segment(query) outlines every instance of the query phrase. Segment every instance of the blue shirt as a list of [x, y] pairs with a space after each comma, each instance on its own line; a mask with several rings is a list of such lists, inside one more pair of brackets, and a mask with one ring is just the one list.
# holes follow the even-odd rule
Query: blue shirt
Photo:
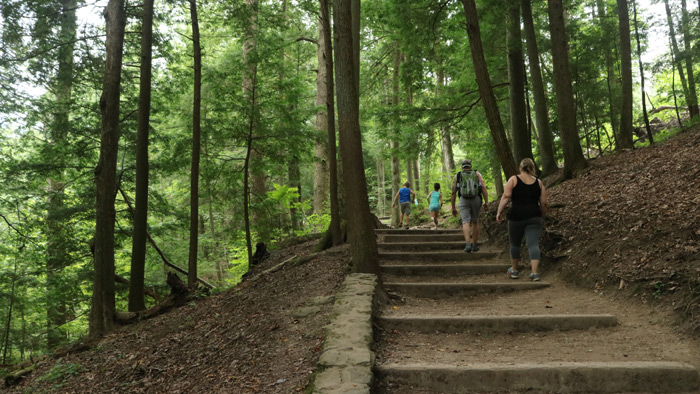
[[399, 190], [399, 201], [400, 203], [409, 202], [411, 201], [410, 195], [411, 193], [409, 188], [406, 188], [404, 187]]

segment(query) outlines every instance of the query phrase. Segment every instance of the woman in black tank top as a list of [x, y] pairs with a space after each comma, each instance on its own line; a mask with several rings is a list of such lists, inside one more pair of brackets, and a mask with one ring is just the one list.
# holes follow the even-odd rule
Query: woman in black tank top
[[501, 224], [504, 220], [502, 212], [509, 200], [512, 200], [512, 207], [508, 215], [508, 228], [510, 243], [510, 249], [512, 261], [512, 267], [508, 269], [508, 274], [513, 280], [519, 277], [520, 247], [523, 237], [525, 237], [531, 263], [531, 270], [530, 279], [539, 282], [540, 278], [537, 272], [540, 258], [539, 242], [543, 223], [543, 217], [546, 212], [547, 204], [546, 191], [541, 181], [534, 176], [535, 172], [534, 162], [528, 158], [521, 161], [519, 175], [511, 177], [506, 186], [497, 211], [497, 221]]

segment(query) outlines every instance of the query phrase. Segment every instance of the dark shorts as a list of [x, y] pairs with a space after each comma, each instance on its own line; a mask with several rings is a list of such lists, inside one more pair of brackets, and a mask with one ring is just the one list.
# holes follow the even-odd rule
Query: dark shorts
[[411, 213], [411, 203], [410, 201], [408, 202], [401, 202], [400, 205], [401, 213], [406, 215], [410, 215]]

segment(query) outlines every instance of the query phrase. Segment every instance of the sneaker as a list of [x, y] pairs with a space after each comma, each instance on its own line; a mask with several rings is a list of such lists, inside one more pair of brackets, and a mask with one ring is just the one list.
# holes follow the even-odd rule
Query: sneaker
[[512, 279], [518, 279], [519, 275], [519, 271], [515, 270], [514, 271], [512, 267], [509, 267], [507, 271], [508, 276]]
[[466, 245], [464, 251], [468, 253], [472, 251], [472, 244], [470, 243], [466, 243]]
[[480, 248], [479, 248], [478, 244], [474, 243], [472, 247], [472, 252], [476, 252], [479, 251]]
[[529, 279], [532, 281], [540, 281], [540, 275], [536, 273], [532, 273], [529, 275]]
[[405, 225], [405, 229], [408, 230], [409, 228], [408, 224], [406, 227]]

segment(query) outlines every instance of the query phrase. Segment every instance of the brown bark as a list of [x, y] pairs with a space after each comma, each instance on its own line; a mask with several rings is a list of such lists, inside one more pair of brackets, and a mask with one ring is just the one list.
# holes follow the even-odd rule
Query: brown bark
[[328, 202], [329, 188], [328, 147], [328, 114], [326, 106], [327, 100], [327, 82], [325, 36], [323, 26], [323, 20], [320, 18], [318, 29], [317, 52], [318, 69], [316, 83], [317, 88], [315, 105], [317, 106], [316, 119], [315, 127], [317, 131], [317, 137], [314, 155], [314, 213], [321, 214], [326, 207]]
[[527, 115], [525, 99], [525, 87], [524, 62], [522, 50], [522, 35], [520, 25], [520, 4], [516, 1], [508, 1], [508, 21], [507, 40], [508, 54], [507, 58], [508, 68], [509, 90], [509, 99], [511, 130], [515, 163], [519, 163], [523, 158], [533, 158], [531, 140], [527, 125]]
[[193, 287], [197, 282], [198, 239], [199, 231], [198, 227], [199, 211], [199, 178], [200, 156], [201, 130], [201, 87], [202, 83], [201, 78], [201, 52], [196, 0], [189, 0], [191, 13], [193, 36], [194, 70], [193, 118], [193, 129], [190, 189], [190, 238], [189, 242], [188, 277], [188, 286]]
[[377, 181], [377, 205], [376, 212], [377, 216], [384, 216], [385, 212], [385, 170], [384, 161], [379, 154], [376, 159]]
[[[615, 75], [612, 52], [608, 40], [605, 40], [603, 44], [603, 48], [606, 66], [606, 76], [608, 95], [609, 112], [610, 120], [614, 138], [616, 139], [619, 134], [619, 123], [618, 108], [619, 100], [616, 99], [616, 93], [618, 89], [617, 79]], [[606, 27], [610, 26], [606, 14], [606, 4], [605, 0], [597, 0], [597, 8], [601, 26], [607, 31]]]
[[[675, 62], [671, 62], [676, 65], [679, 75], [681, 82], [684, 97], [689, 97], [688, 87], [687, 82], [685, 76], [685, 71], [682, 64], [682, 55], [681, 57], [676, 37], [674, 25], [672, 16], [668, 0], [664, 0], [664, 2], [667, 18], [667, 22], [669, 29], [669, 35], [671, 40], [672, 46], [672, 55], [675, 59]], [[688, 108], [689, 112], [691, 110], [689, 106]]]
[[133, 312], [145, 309], [144, 293], [146, 241], [148, 201], [149, 165], [148, 153], [151, 103], [151, 93], [152, 37], [154, 0], [145, 0], [143, 6], [141, 44], [140, 87], [140, 93], [137, 126], [136, 161], [136, 179], [134, 225], [132, 241], [132, 248], [129, 296], [128, 310]]
[[539, 59], [539, 51], [537, 44], [533, 20], [531, 5], [531, 0], [521, 0], [522, 14], [527, 46], [527, 50], [530, 73], [530, 78], [534, 101], [538, 140], [538, 145], [542, 167], [542, 176], [546, 176], [555, 173], [558, 169], [555, 155], [553, 138], [549, 123], [549, 117], [547, 105], [547, 101]]
[[[450, 132], [448, 128], [441, 124], [439, 129], [441, 140], [441, 149], [443, 168], [448, 175], [448, 181], [456, 171]], [[442, 94], [442, 89], [444, 86], [444, 71], [439, 67], [436, 73], [436, 98], [439, 98]]]
[[[391, 153], [392, 188], [392, 192], [391, 196], [392, 200], [401, 187], [401, 175], [399, 153], [400, 146], [398, 140], [399, 136], [398, 129], [398, 125], [394, 124], [393, 127], [393, 131], [390, 143]], [[395, 107], [398, 106], [399, 100], [399, 70], [401, 62], [400, 52], [397, 47], [395, 50], [394, 59], [394, 63], [392, 81], [392, 92], [391, 105]], [[399, 228], [400, 210], [398, 203], [394, 206], [392, 203], [391, 225], [395, 228]]]
[[633, 112], [633, 90], [632, 79], [631, 56], [630, 27], [627, 0], [617, 0], [619, 17], [620, 46], [622, 91], [621, 103], [620, 126], [620, 130], [617, 149], [631, 149], [634, 147], [633, 136]]
[[344, 243], [341, 227], [341, 219], [338, 186], [338, 168], [336, 148], [335, 115], [334, 84], [332, 43], [331, 30], [331, 22], [328, 0], [320, 0], [321, 20], [323, 29], [325, 54], [324, 61], [326, 80], [326, 103], [328, 142], [329, 153], [328, 155], [329, 183], [330, 203], [331, 217], [330, 230], [333, 247]]
[[477, 13], [476, 5], [474, 0], [462, 0], [465, 13], [470, 46], [474, 69], [481, 97], [481, 101], [484, 108], [491, 133], [494, 142], [497, 155], [507, 177], [514, 176], [517, 172], [517, 168], [510, 150], [503, 125], [501, 120], [497, 103], [492, 88], [483, 50]]
[[558, 121], [562, 142], [564, 157], [564, 178], [571, 178], [576, 172], [588, 166], [581, 149], [575, 118], [576, 114], [571, 82], [563, 9], [561, 0], [548, 0], [548, 8], [552, 45], [552, 59], [558, 111]]
[[685, 61], [687, 74], [688, 92], [687, 100], [691, 118], [693, 118], [700, 115], [700, 111], [698, 107], [698, 102], [694, 75], [693, 58], [691, 46], [692, 40], [690, 30], [690, 21], [689, 14], [687, 10], [686, 0], [681, 0], [681, 8], [682, 12], [681, 19], [682, 23], [680, 27], [683, 35], [684, 47], [683, 58]]
[[95, 249], [93, 290], [89, 322], [90, 336], [94, 338], [100, 337], [113, 329], [115, 308], [114, 277], [115, 273], [114, 262], [114, 235], [115, 213], [114, 201], [116, 189], [116, 173], [119, 133], [120, 85], [121, 79], [122, 54], [126, 16], [123, 0], [110, 0], [104, 12], [106, 23], [106, 56], [103, 89], [100, 104], [102, 121], [100, 154], [98, 164], [95, 170], [96, 184], [96, 228], [94, 241]]
[[358, 83], [355, 79], [357, 72], [353, 55], [353, 38], [358, 32], [353, 32], [353, 24], [351, 0], [334, 0], [333, 10], [335, 54], [335, 64], [338, 106], [338, 119], [341, 153], [343, 165], [343, 183], [353, 187], [345, 187], [345, 198], [347, 211], [352, 213], [348, 218], [348, 234], [351, 245], [353, 268], [354, 272], [378, 273], [378, 257], [373, 218], [369, 209], [362, 151], [362, 145], [359, 121], [359, 98]]
[[637, 53], [639, 65], [640, 72], [642, 105], [643, 113], [644, 120], [647, 132], [647, 136], [651, 145], [654, 143], [652, 134], [649, 122], [648, 115], [646, 107], [646, 100], [645, 81], [643, 63], [641, 56], [641, 44], [639, 34], [637, 18], [637, 10], [636, 1], [632, 0], [633, 3], [634, 17], [635, 34], [637, 45]]

